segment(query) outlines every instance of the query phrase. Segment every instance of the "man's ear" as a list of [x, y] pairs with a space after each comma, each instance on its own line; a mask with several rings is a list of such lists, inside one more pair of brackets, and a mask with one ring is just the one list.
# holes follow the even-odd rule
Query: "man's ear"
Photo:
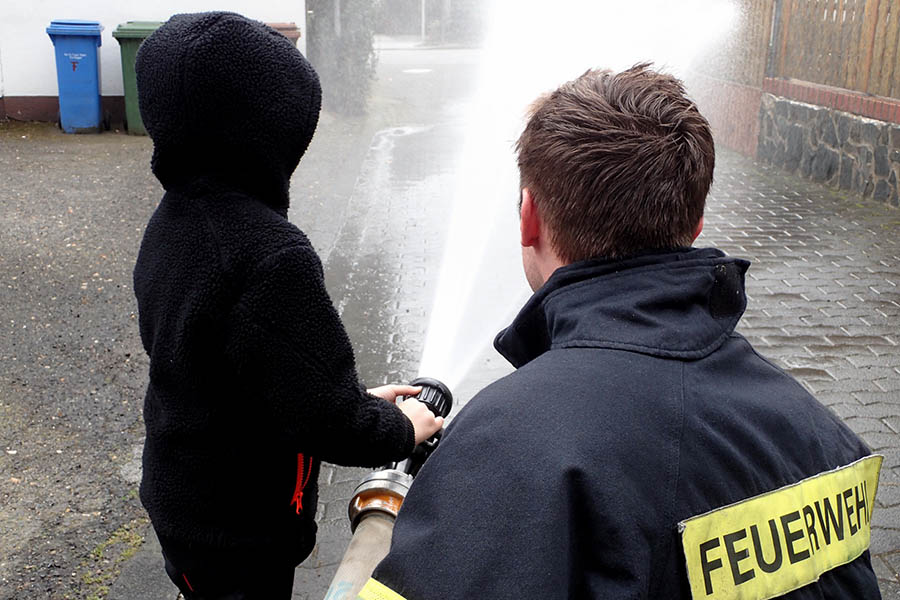
[[704, 223], [704, 217], [701, 215], [700, 219], [695, 229], [692, 242], [696, 240], [702, 232]]
[[522, 200], [520, 210], [520, 230], [521, 238], [520, 242], [523, 247], [531, 247], [537, 245], [540, 239], [541, 221], [531, 192], [527, 187], [521, 189]]

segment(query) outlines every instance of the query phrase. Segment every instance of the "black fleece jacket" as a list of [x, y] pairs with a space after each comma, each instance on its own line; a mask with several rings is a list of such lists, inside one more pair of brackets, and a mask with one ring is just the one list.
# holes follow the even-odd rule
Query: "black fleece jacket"
[[415, 445], [412, 424], [395, 406], [366, 393], [358, 381], [351, 345], [324, 287], [321, 263], [306, 236], [286, 219], [289, 179], [310, 141], [317, 123], [321, 92], [315, 71], [290, 41], [265, 25], [228, 12], [174, 16], [141, 45], [136, 65], [141, 115], [154, 143], [152, 169], [167, 191], [146, 229], [134, 273], [142, 341], [151, 361], [144, 411], [146, 430], [141, 498], [159, 535], [190, 544], [275, 551], [299, 562], [314, 544], [319, 461], [370, 467], [406, 456]]

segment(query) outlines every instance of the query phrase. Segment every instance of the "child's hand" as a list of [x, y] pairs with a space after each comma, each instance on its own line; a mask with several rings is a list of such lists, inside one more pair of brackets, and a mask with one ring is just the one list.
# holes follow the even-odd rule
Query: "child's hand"
[[381, 398], [390, 402], [395, 403], [398, 396], [414, 396], [421, 392], [422, 388], [417, 386], [402, 385], [394, 384], [389, 384], [366, 390], [368, 393]]
[[367, 392], [390, 402], [394, 402], [412, 423], [415, 431], [415, 443], [418, 444], [428, 439], [442, 427], [444, 422], [443, 417], [435, 417], [429, 408], [424, 404], [413, 398], [398, 402], [396, 397], [403, 396], [409, 397], [417, 395], [421, 391], [422, 387], [414, 386], [390, 384], [370, 389]]
[[423, 403], [413, 398], [397, 402], [397, 405], [412, 423], [415, 431], [415, 442], [417, 445], [428, 439], [438, 431], [443, 425], [444, 421], [443, 417], [435, 417], [429, 408]]

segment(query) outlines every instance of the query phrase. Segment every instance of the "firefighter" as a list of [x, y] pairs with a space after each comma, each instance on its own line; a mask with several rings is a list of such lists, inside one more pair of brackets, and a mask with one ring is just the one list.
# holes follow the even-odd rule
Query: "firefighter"
[[536, 101], [517, 146], [521, 182], [520, 225], [524, 272], [534, 292], [511, 325], [496, 336], [495, 347], [517, 370], [478, 393], [450, 425], [441, 445], [417, 477], [396, 522], [391, 549], [360, 594], [362, 599], [425, 599], [709, 598], [876, 599], [880, 594], [867, 547], [881, 458], [791, 377], [763, 357], [735, 329], [747, 304], [743, 280], [750, 263], [712, 248], [691, 247], [702, 229], [705, 200], [713, 178], [715, 151], [710, 127], [677, 79], [643, 64], [621, 72], [592, 70]]

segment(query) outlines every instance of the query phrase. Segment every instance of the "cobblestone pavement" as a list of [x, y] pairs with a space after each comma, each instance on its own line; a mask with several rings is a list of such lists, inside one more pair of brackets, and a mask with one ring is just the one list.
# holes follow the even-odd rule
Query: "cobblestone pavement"
[[698, 244], [718, 246], [730, 254], [749, 258], [753, 263], [747, 275], [748, 309], [738, 328], [765, 355], [776, 360], [836, 413], [884, 459], [873, 521], [871, 552], [885, 598], [900, 598], [900, 382], [900, 212], [779, 173], [734, 155], [720, 154], [715, 183], [707, 211], [705, 231]]

